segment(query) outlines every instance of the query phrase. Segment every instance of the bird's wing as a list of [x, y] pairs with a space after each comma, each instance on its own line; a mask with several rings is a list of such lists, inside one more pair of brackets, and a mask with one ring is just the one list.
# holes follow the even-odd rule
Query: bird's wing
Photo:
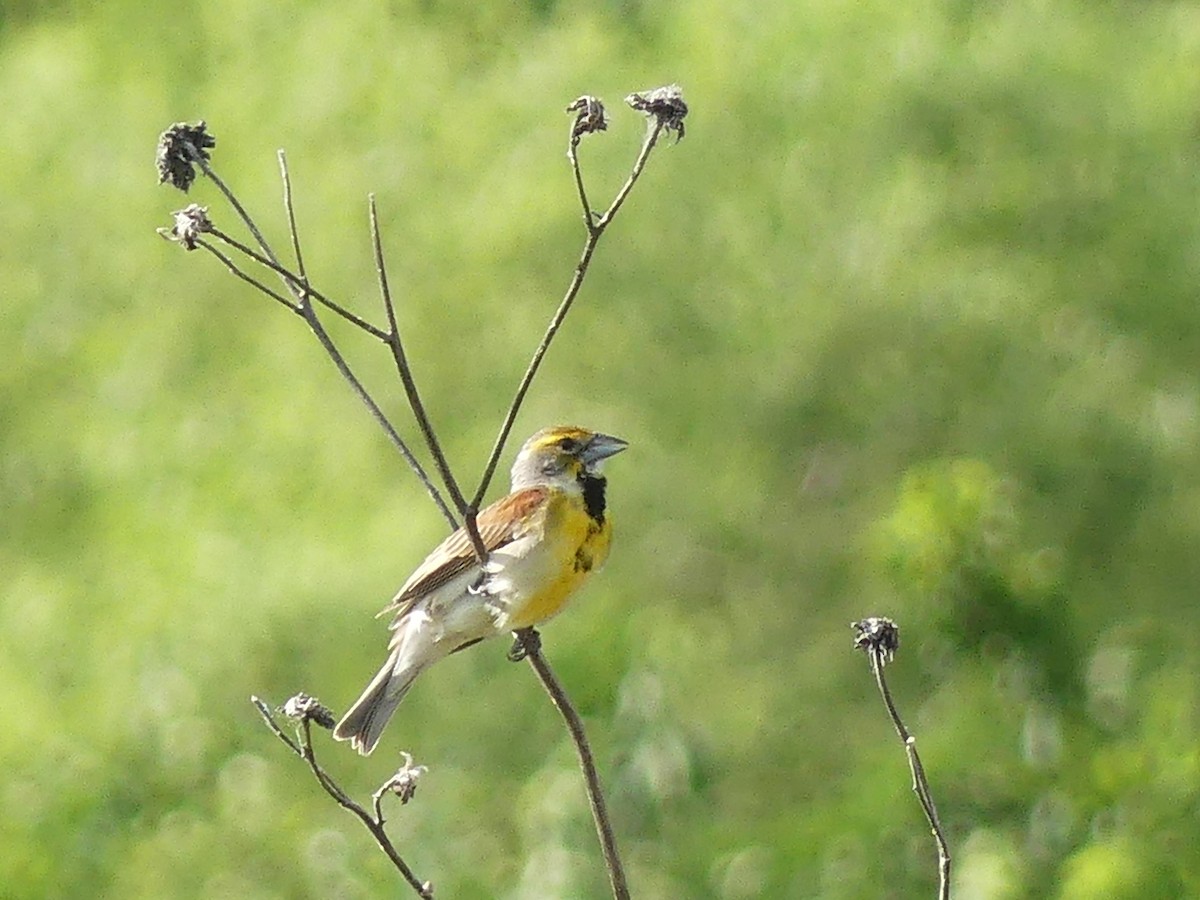
[[[468, 534], [460, 527], [435, 548], [404, 584], [390, 603], [379, 615], [394, 614], [399, 618], [418, 600], [443, 586], [453, 579], [479, 564]], [[484, 548], [490, 553], [520, 537], [541, 518], [535, 514], [546, 501], [548, 490], [541, 487], [531, 487], [512, 493], [490, 505], [478, 514], [476, 523]]]

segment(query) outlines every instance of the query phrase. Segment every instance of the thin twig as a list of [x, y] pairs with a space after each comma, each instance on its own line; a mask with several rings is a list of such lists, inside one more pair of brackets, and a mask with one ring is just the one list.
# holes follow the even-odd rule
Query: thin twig
[[230, 258], [202, 239], [196, 239], [195, 243], [211, 253], [233, 274], [302, 317], [316, 337], [339, 372], [385, 433], [389, 440], [418, 478], [442, 513], [452, 526], [455, 521], [453, 512], [447, 507], [438, 489], [385, 414], [351, 369], [320, 321], [314, 308], [300, 299], [301, 306], [297, 306], [280, 294], [240, 269]]
[[919, 801], [935, 840], [938, 856], [939, 883], [938, 900], [949, 900], [951, 859], [945, 836], [926, 775], [916, 747], [916, 738], [905, 727], [891, 695], [884, 673], [885, 664], [891, 659], [899, 645], [898, 629], [890, 619], [871, 617], [851, 625], [857, 630], [856, 645], [867, 653], [873, 675], [893, 726], [904, 747], [912, 776], [912, 788]]
[[382, 821], [382, 815], [377, 819], [344, 792], [317, 763], [311, 741], [309, 719], [302, 721], [303, 736], [303, 757], [322, 786], [339, 804], [359, 818], [372, 834], [378, 844], [418, 895], [426, 900], [432, 900], [433, 894], [431, 886], [426, 882], [420, 881], [395, 848], [387, 834]]
[[[385, 333], [325, 298], [308, 284], [295, 218], [290, 176], [284, 151], [280, 150], [278, 155], [284, 192], [284, 205], [300, 277], [298, 280], [289, 273], [280, 275], [298, 295], [301, 314], [336, 366], [388, 435], [394, 446], [412, 469], [452, 528], [456, 527], [456, 521], [436, 487], [396, 430], [351, 370], [317, 316], [309, 301], [311, 297], [391, 346], [398, 335], [393, 321], [391, 333]], [[265, 248], [271, 259], [262, 263], [277, 262], [269, 248]], [[256, 257], [248, 247], [243, 249]]]
[[596, 232], [596, 223], [587, 194], [578, 157], [578, 146], [580, 142], [579, 136], [572, 134], [568, 147], [568, 158], [570, 162], [582, 211], [584, 223], [590, 236]]
[[340, 373], [367, 408], [374, 419], [385, 432], [389, 440], [412, 470], [444, 517], [451, 523], [455, 521], [453, 512], [449, 508], [437, 487], [371, 395], [353, 372], [325, 329], [313, 306], [309, 303], [301, 312], [306, 322]]
[[378, 844], [415, 892], [424, 900], [433, 900], [433, 890], [430, 884], [419, 879], [403, 859], [388, 836], [384, 827], [379, 795], [374, 798], [375, 817], [351, 798], [317, 762], [311, 739], [311, 718], [306, 715], [302, 716], [299, 727], [300, 743], [291, 740], [276, 722], [268, 705], [258, 697], [252, 696], [251, 701], [257, 709], [270, 730], [297, 755], [305, 761], [321, 787], [343, 808], [355, 815], [368, 829]]
[[656, 120], [649, 128], [641, 149], [629, 176], [606, 212], [592, 224], [592, 215], [582, 183], [577, 154], [572, 146], [574, 139], [569, 143], [569, 157], [574, 169], [588, 233], [581, 255], [565, 294], [550, 322], [520, 382], [502, 423], [471, 505], [478, 508], [489, 487], [504, 448], [528, 390], [554, 337], [574, 302], [587, 273], [596, 246], [639, 178], [664, 126], [662, 120]]
[[251, 695], [251, 702], [257, 708], [270, 730], [298, 756], [303, 756], [302, 750], [276, 723], [267, 704], [256, 696]]
[[517, 633], [518, 651], [523, 652], [555, 706], [562, 716], [577, 752], [594, 821], [600, 840], [614, 900], [628, 900], [630, 895], [594, 759], [581, 719], [542, 653], [540, 635], [535, 629], [529, 628]]
[[298, 273], [305, 292], [309, 290], [306, 268], [304, 263], [296, 221], [290, 176], [287, 164], [285, 151], [280, 148], [277, 153], [284, 193], [284, 205]]
[[196, 245], [202, 247], [221, 261], [232, 274], [251, 285], [266, 295], [280, 303], [293, 312], [299, 314], [300, 310], [293, 302], [274, 290], [243, 271], [226, 255], [207, 241], [197, 238], [195, 241]]
[[630, 175], [617, 194], [609, 208], [596, 223], [597, 230], [604, 230], [623, 205], [637, 181], [640, 177], [651, 152], [656, 145], [658, 139], [664, 127], [663, 120], [656, 120], [649, 128], [642, 147], [631, 171]]
[[273, 255], [263, 255], [220, 229], [213, 227], [210, 232], [222, 241], [279, 276], [300, 304], [306, 295], [357, 327], [383, 342], [387, 342], [387, 333], [331, 300], [318, 290], [309, 285], [303, 276], [292, 272], [278, 262]]
[[417, 477], [453, 528], [456, 520], [435, 485], [381, 409], [354, 374], [320, 321], [309, 300], [314, 299], [368, 333], [386, 342], [389, 338], [386, 333], [328, 299], [308, 283], [295, 220], [290, 178], [285, 155], [281, 149], [278, 156], [284, 190], [284, 202], [292, 241], [300, 274], [292, 273], [282, 265], [248, 213], [195, 147], [187, 143], [190, 154], [209, 178], [217, 184], [235, 208], [263, 250], [261, 254], [229, 235], [212, 226], [208, 232], [277, 274], [296, 299], [295, 305], [242, 271], [229, 258], [207, 244], [202, 244], [217, 256], [233, 273], [302, 316], [332, 361]]
[[[369, 200], [370, 226], [378, 281], [388, 324], [386, 339], [412, 411], [452, 501], [460, 514], [468, 520], [468, 532], [480, 562], [484, 562], [487, 555], [470, 510], [442, 449], [421, 398], [404, 349], [389, 285], [379, 228], [375, 194], [370, 194]], [[452, 529], [457, 527], [457, 521], [451, 516], [449, 522]]]
[[261, 254], [214, 228], [211, 232], [236, 249], [276, 272], [299, 303], [303, 302], [302, 295], [305, 291], [336, 314], [380, 340], [387, 339], [384, 332], [307, 285], [302, 258], [299, 254], [298, 239], [291, 200], [291, 189], [284, 152], [280, 150], [278, 155], [284, 182], [286, 206], [300, 275], [296, 275], [282, 266], [277, 256], [253, 219], [234, 193], [213, 168], [203, 152], [190, 141], [184, 141], [182, 145], [189, 157], [219, 189], [229, 202], [262, 250]]
[[923, 809], [937, 846], [939, 865], [939, 900], [949, 900], [950, 856], [938, 813], [932, 797], [930, 787], [916, 747], [916, 739], [906, 729], [893, 702], [884, 674], [884, 668], [879, 651], [871, 651], [870, 656], [873, 673], [894, 727], [904, 746], [909, 763], [913, 781], [912, 787]]
[[191, 159], [219, 189], [237, 213], [262, 250], [262, 255], [244, 244], [214, 228], [210, 232], [231, 246], [278, 274], [299, 304], [305, 302], [302, 295], [306, 293], [338, 315], [380, 340], [387, 339], [384, 332], [329, 299], [309, 285], [303, 271], [303, 262], [300, 254], [291, 198], [291, 190], [285, 155], [281, 149], [278, 154], [285, 191], [285, 202], [294, 245], [301, 274], [296, 275], [282, 266], [277, 256], [251, 216], [234, 193], [212, 167], [203, 152], [188, 140], [182, 144]]
[[199, 149], [189, 142], [185, 144], [193, 160], [208, 178], [215, 183], [242, 220], [264, 252], [278, 265], [278, 261], [265, 238], [249, 214], [232, 191], [217, 174]]

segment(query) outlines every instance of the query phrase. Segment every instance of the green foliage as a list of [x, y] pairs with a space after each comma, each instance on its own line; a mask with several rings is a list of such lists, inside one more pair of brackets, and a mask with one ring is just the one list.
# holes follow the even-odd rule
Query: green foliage
[[[1200, 13], [1193, 2], [641, 3], [185, 3], [158, 10], [123, 0], [87, 8], [17, 3], [0, 20], [0, 87], [6, 100], [0, 255], [6, 326], [0, 334], [0, 567], [0, 766], [0, 893], [7, 897], [367, 897], [400, 890], [385, 860], [262, 727], [247, 697], [308, 691], [343, 709], [381, 659], [386, 633], [373, 616], [445, 527], [299, 323], [210, 264], [153, 236], [188, 199], [153, 184], [153, 140], [172, 121], [207, 119], [218, 138], [214, 162], [283, 245], [275, 147], [287, 148], [310, 272], [326, 292], [378, 319], [363, 197], [377, 192], [394, 288], [417, 375], [455, 467], [472, 484], [508, 398], [574, 265], [582, 236], [565, 149], [567, 103], [585, 91], [607, 99], [613, 125], [582, 147], [593, 199], [607, 198], [623, 179], [645, 126], [618, 102], [628, 92], [678, 80], [692, 109], [685, 142], [661, 149], [606, 240], [515, 430], [570, 420], [625, 436], [633, 446], [609, 468], [617, 540], [610, 566], [545, 633], [547, 653], [587, 720], [638, 897], [930, 897], [935, 860], [902, 758], [845, 623], [887, 613], [902, 627], [892, 686], [920, 745], [956, 857], [956, 895], [979, 898], [1200, 896], [1198, 617], [1200, 510], [1200, 253]], [[321, 742], [328, 767], [361, 797], [390, 775], [405, 748], [430, 768], [413, 803], [390, 818], [407, 859], [447, 897], [603, 897], [604, 878], [570, 747], [534, 679], [496, 644], [457, 655], [421, 679], [370, 761]], [[335, 329], [390, 411], [404, 407], [383, 353]], [[189, 197], [233, 225], [211, 184], [199, 179]]]

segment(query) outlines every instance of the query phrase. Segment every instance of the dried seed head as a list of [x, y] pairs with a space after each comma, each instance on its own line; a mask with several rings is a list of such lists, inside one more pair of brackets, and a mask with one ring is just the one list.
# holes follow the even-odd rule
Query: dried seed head
[[583, 135], [606, 130], [608, 122], [606, 112], [602, 103], [598, 98], [588, 95], [582, 95], [566, 108], [567, 113], [576, 113], [571, 136], [572, 144], [576, 146]]
[[407, 804], [415, 794], [418, 780], [429, 770], [425, 765], [413, 765], [413, 757], [409, 753], [402, 751], [404, 762], [403, 766], [393, 775], [375, 792], [374, 797], [378, 800], [384, 793], [394, 793], [399, 799], [402, 804]]
[[157, 145], [156, 164], [160, 184], [166, 182], [186, 193], [196, 177], [194, 162], [199, 159], [207, 160], [212, 158], [207, 151], [215, 146], [216, 138], [208, 133], [206, 123], [201, 120], [198, 124], [176, 123], [161, 134]]
[[199, 235], [213, 231], [213, 225], [207, 214], [207, 207], [202, 207], [196, 204], [190, 204], [189, 207], [173, 212], [174, 222], [173, 228], [168, 229], [158, 228], [158, 233], [168, 239], [178, 243], [189, 251], [196, 249]]
[[279, 711], [287, 717], [302, 721], [310, 721], [323, 728], [330, 729], [334, 728], [335, 720], [331, 710], [321, 704], [317, 699], [306, 694], [300, 693], [287, 700]]
[[850, 624], [855, 633], [854, 647], [866, 652], [881, 665], [891, 661], [899, 646], [898, 627], [893, 620], [882, 617], [870, 617]]
[[625, 98], [625, 102], [634, 109], [645, 113], [656, 120], [666, 132], [676, 132], [678, 141], [684, 137], [684, 120], [689, 110], [683, 98], [681, 89], [678, 85], [672, 84], [649, 91], [634, 93]]

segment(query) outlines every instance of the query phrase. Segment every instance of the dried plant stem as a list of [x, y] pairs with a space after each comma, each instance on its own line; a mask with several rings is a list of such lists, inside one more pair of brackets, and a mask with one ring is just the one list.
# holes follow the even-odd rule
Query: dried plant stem
[[[287, 285], [296, 288], [298, 299], [293, 302], [243, 271], [233, 260], [206, 241], [198, 239], [196, 243], [211, 253], [234, 275], [285, 306], [304, 320], [352, 391], [367, 408], [370, 414], [415, 474], [447, 521], [454, 527], [457, 523], [454, 515], [420, 463], [381, 408], [354, 373], [328, 333], [308, 298], [315, 295], [302, 280], [287, 272], [281, 275]], [[252, 250], [214, 228], [213, 235], [243, 253], [275, 270], [279, 268]]]
[[[487, 552], [480, 537], [475, 520], [476, 505], [468, 505], [443, 451], [420, 395], [404, 349], [387, 276], [379, 228], [375, 195], [369, 195], [370, 225], [378, 282], [388, 324], [388, 332], [385, 339], [391, 353], [411, 409], [452, 501], [465, 522], [466, 528], [476, 554], [481, 562], [486, 560]], [[450, 527], [456, 527], [452, 519]]]
[[592, 257], [599, 241], [639, 178], [664, 126], [659, 119], [650, 127], [630, 174], [606, 212], [594, 221], [583, 184], [574, 135], [569, 143], [569, 154], [582, 206], [587, 235], [582, 252], [564, 296], [550, 322], [526, 369], [504, 418], [471, 505], [477, 509], [487, 492], [506, 443], [529, 388], [551, 343], [572, 306], [587, 274]]
[[291, 238], [297, 269], [305, 291], [309, 289], [307, 274], [300, 243], [295, 213], [290, 175], [287, 164], [285, 151], [280, 148], [277, 153], [283, 187], [283, 200], [288, 223], [289, 234]]
[[581, 719], [541, 652], [541, 640], [538, 632], [531, 628], [517, 633], [518, 644], [564, 721], [576, 748], [595, 825], [599, 836], [613, 896], [617, 900], [628, 900], [630, 895], [594, 759]]
[[926, 818], [937, 847], [939, 879], [938, 900], [949, 900], [951, 859], [946, 839], [921, 760], [916, 747], [916, 739], [904, 725], [893, 699], [884, 674], [885, 664], [891, 660], [899, 645], [899, 632], [893, 620], [881, 617], [870, 617], [851, 624], [856, 631], [855, 646], [867, 654], [873, 676], [893, 726], [904, 747], [912, 778], [912, 788], [918, 799]]
[[246, 282], [267, 296], [280, 303], [294, 313], [300, 313], [294, 302], [243, 271], [225, 254], [208, 242], [202, 239], [197, 239], [196, 244], [215, 256], [234, 276]]
[[216, 185], [239, 216], [259, 245], [275, 264], [279, 264], [268, 243], [252, 218], [234, 193], [217, 174], [203, 154], [195, 147], [189, 143], [185, 145], [190, 152], [192, 160], [212, 182]]
[[311, 739], [311, 722], [307, 716], [301, 719], [299, 727], [299, 743], [289, 737], [276, 722], [268, 705], [258, 697], [251, 697], [251, 701], [257, 709], [268, 727], [292, 752], [303, 759], [322, 788], [342, 807], [357, 817], [366, 827], [382, 850], [416, 893], [424, 900], [433, 900], [433, 890], [429, 883], [421, 881], [403, 859], [386, 833], [380, 802], [381, 794], [374, 797], [374, 816], [349, 796], [317, 762]]
[[296, 310], [303, 301], [315, 300], [358, 328], [383, 342], [387, 342], [387, 333], [331, 300], [315, 288], [311, 286], [303, 276], [292, 272], [282, 265], [267, 251], [260, 253], [223, 231], [214, 227], [210, 232], [216, 237], [248, 258], [277, 274], [296, 299]]

